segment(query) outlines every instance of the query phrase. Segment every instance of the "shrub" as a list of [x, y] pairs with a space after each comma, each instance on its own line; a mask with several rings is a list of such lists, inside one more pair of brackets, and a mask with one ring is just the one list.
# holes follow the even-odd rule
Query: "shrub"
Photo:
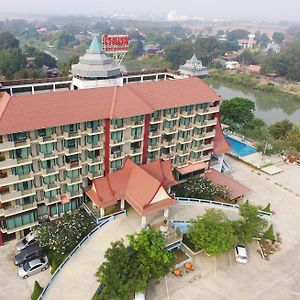
[[267, 212], [271, 212], [270, 205], [270, 203], [268, 203], [268, 205], [261, 211]]
[[31, 300], [37, 300], [41, 294], [43, 290], [43, 289], [38, 282], [39, 281], [35, 281], [34, 285], [34, 289], [31, 295]]
[[269, 240], [274, 241], [276, 239], [274, 234], [273, 231], [273, 225], [270, 225], [270, 226], [266, 232], [264, 234], [264, 238]]

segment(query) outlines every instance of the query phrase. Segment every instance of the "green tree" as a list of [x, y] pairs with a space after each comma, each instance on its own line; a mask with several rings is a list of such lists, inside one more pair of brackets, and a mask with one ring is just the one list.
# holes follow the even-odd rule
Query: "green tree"
[[114, 243], [113, 242], [111, 246], [105, 253], [105, 257], [106, 261], [100, 266], [96, 274], [97, 279], [104, 285], [104, 287], [100, 295], [95, 299], [100, 300], [104, 300], [108, 299], [117, 300], [128, 300], [133, 298], [135, 291], [141, 289], [146, 288], [144, 280], [141, 280], [144, 274], [138, 272], [135, 268], [134, 256], [134, 252], [124, 245], [123, 239]]
[[173, 254], [166, 250], [165, 245], [165, 240], [161, 233], [151, 228], [147, 229], [143, 229], [140, 233], [136, 234], [129, 235], [128, 238], [130, 243], [130, 247], [135, 253], [135, 267], [137, 272], [142, 276], [143, 276], [147, 283], [148, 284], [150, 280], [154, 280], [160, 278], [168, 273], [172, 265], [173, 259]]
[[248, 39], [248, 35], [251, 33], [249, 31], [241, 29], [237, 29], [230, 31], [227, 35], [227, 39], [230, 41], [237, 41], [239, 39]]
[[14, 37], [10, 32], [5, 31], [0, 33], [0, 51], [1, 51], [9, 49], [14, 49], [14, 48], [18, 49], [19, 47], [19, 40]]
[[272, 136], [276, 139], [284, 139], [287, 134], [287, 133], [293, 129], [293, 123], [287, 120], [283, 120], [275, 123], [270, 126], [269, 129]]
[[69, 45], [70, 43], [75, 41], [75, 36], [73, 34], [66, 30], [61, 30], [63, 31], [58, 32], [55, 37], [55, 41], [56, 47], [60, 49], [64, 47]]
[[184, 64], [186, 60], [191, 58], [193, 54], [193, 45], [191, 41], [187, 40], [183, 40], [174, 43], [166, 48], [165, 51], [165, 58], [170, 64], [172, 68], [177, 69], [178, 69], [179, 65]]
[[71, 68], [71, 67], [73, 64], [77, 64], [79, 61], [79, 56], [77, 55], [75, 55], [71, 57], [68, 61], [64, 62], [59, 62], [59, 64], [58, 66], [60, 70], [63, 74], [64, 75], [66, 76], [70, 74]]
[[43, 289], [38, 282], [39, 281], [35, 281], [34, 285], [34, 289], [31, 295], [31, 300], [35, 300], [39, 299], [39, 297], [41, 294], [43, 290]]
[[294, 125], [293, 129], [288, 132], [285, 137], [283, 141], [284, 143], [285, 149], [290, 151], [293, 152], [299, 153], [300, 151], [300, 129], [298, 126]]
[[255, 103], [251, 100], [239, 97], [237, 97], [222, 102], [220, 110], [222, 123], [223, 122], [231, 126], [233, 130], [237, 130], [244, 129], [250, 126], [254, 118]]
[[5, 79], [12, 79], [15, 72], [19, 71], [21, 68], [25, 66], [26, 62], [25, 58], [20, 50], [20, 49], [15, 48], [17, 49], [11, 49], [0, 52], [0, 74], [1, 74], [7, 78]]
[[280, 32], [274, 32], [272, 36], [272, 40], [273, 39], [275, 43], [281, 44], [285, 38], [285, 37], [284, 33]]
[[235, 237], [231, 221], [228, 219], [222, 211], [214, 209], [208, 209], [202, 218], [198, 218], [190, 225], [189, 230], [187, 234], [189, 239], [195, 244], [197, 248], [202, 249], [208, 254], [215, 255], [225, 252], [229, 251], [233, 247], [236, 242], [236, 237]]
[[128, 56], [130, 56], [132, 58], [136, 58], [140, 56], [143, 52], [143, 42], [139, 39], [140, 40], [132, 41], [130, 42], [128, 52]]
[[257, 207], [246, 202], [239, 205], [239, 209], [240, 215], [242, 219], [233, 222], [233, 226], [236, 237], [237, 235], [238, 242], [246, 244], [252, 241], [254, 237], [258, 237], [262, 233], [263, 233], [267, 225], [267, 222], [259, 216], [259, 212]]

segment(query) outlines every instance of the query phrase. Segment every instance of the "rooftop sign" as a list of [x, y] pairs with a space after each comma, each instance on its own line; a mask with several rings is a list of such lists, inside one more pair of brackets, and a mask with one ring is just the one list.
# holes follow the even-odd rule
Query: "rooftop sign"
[[102, 37], [103, 48], [105, 52], [126, 51], [128, 51], [129, 38], [128, 35], [108, 35], [106, 34], [102, 36]]

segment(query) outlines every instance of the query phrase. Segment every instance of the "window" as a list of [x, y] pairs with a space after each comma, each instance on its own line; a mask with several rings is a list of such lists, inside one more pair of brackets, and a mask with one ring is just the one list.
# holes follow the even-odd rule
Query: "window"
[[180, 118], [180, 125], [187, 126], [190, 124], [190, 118]]
[[47, 176], [43, 178], [43, 183], [46, 184], [54, 184], [56, 179], [56, 176], [54, 175], [49, 175], [51, 176]]
[[174, 115], [177, 111], [177, 109], [175, 108], [168, 108], [170, 109], [165, 109], [164, 112], [165, 115]]
[[22, 149], [18, 149], [10, 151], [10, 158], [15, 159], [23, 159], [28, 158], [29, 154], [29, 149], [27, 148], [20, 148]]
[[55, 189], [50, 191], [44, 192], [44, 197], [48, 199], [52, 198], [56, 198], [57, 194], [58, 196], [58, 192], [59, 190], [57, 189]]
[[38, 136], [43, 137], [50, 137], [53, 133], [54, 132], [53, 128], [47, 128], [45, 129], [39, 129], [38, 132]]
[[67, 125], [63, 126], [63, 130], [70, 133], [76, 133], [77, 131], [78, 125], [76, 124], [69, 124], [71, 125]]
[[79, 155], [77, 154], [73, 155], [67, 156], [66, 157], [65, 159], [66, 163], [77, 162], [79, 161]]
[[115, 131], [117, 132], [112, 132], [111, 135], [111, 139], [114, 140], [122, 140], [123, 136], [123, 131]]
[[67, 186], [66, 190], [70, 193], [72, 193], [70, 194], [74, 193], [78, 192], [80, 188], [79, 185], [80, 184], [76, 184], [72, 185], [67, 185]]
[[12, 138], [10, 135], [10, 139], [11, 137], [13, 141], [17, 142], [21, 142], [26, 140], [27, 138], [27, 133], [25, 132], [21, 132], [17, 133], [13, 133], [12, 136]]
[[159, 138], [149, 138], [148, 141], [148, 145], [151, 146], [156, 146], [158, 144]]
[[164, 128], [168, 128], [168, 129], [172, 128], [176, 125], [176, 121], [174, 120], [172, 121], [165, 121], [164, 126]]
[[20, 166], [13, 168], [12, 167], [12, 172], [15, 176], [16, 175], [20, 176], [29, 174], [31, 170], [30, 165], [22, 165], [24, 166]]
[[27, 181], [19, 183], [18, 183], [14, 185], [14, 186], [17, 191], [22, 191], [20, 192], [32, 189], [33, 185], [33, 182], [31, 181]]
[[161, 117], [161, 111], [156, 111], [152, 113], [151, 114], [151, 118], [156, 119], [154, 120], [159, 120]]
[[99, 165], [94, 165], [88, 166], [88, 170], [89, 172], [94, 174], [99, 172], [100, 170], [100, 165], [98, 164]]
[[179, 131], [178, 133], [178, 137], [185, 139], [189, 137], [189, 132], [187, 131]]
[[185, 156], [176, 156], [176, 162], [179, 163], [185, 163], [186, 159]]
[[191, 112], [193, 108], [193, 107], [189, 105], [190, 106], [184, 106], [180, 108], [180, 111], [183, 112]]
[[79, 177], [80, 175], [79, 169], [77, 169], [75, 170], [67, 171], [66, 173], [66, 177], [70, 179], [73, 179]]
[[199, 153], [201, 152], [191, 152], [190, 156], [191, 156], [192, 159], [199, 159], [201, 154]]
[[97, 150], [93, 151], [88, 151], [87, 153], [87, 157], [91, 159], [93, 159], [99, 157], [101, 153], [100, 154], [100, 150]]
[[193, 132], [193, 135], [201, 135], [204, 131], [204, 129], [202, 128], [195, 128]]
[[86, 128], [95, 129], [99, 127], [100, 125], [100, 121], [98, 120], [94, 120], [96, 121], [92, 121], [86, 122]]
[[87, 136], [87, 143], [89, 144], [93, 144], [93, 145], [98, 143], [99, 141], [99, 135], [93, 135], [91, 136]]
[[136, 125], [143, 122], [143, 116], [135, 116], [131, 118], [131, 121]]
[[113, 125], [115, 127], [119, 128], [123, 127], [123, 119], [112, 119], [111, 121], [111, 125]]
[[28, 197], [23, 198], [23, 205], [25, 205], [32, 204], [34, 200], [34, 197], [32, 196]]
[[41, 168], [44, 169], [49, 169], [53, 168], [56, 164], [56, 160], [54, 159], [49, 159], [51, 160], [41, 161], [40, 164]]
[[6, 221], [7, 227], [8, 229], [12, 229], [18, 227], [24, 226], [24, 225], [32, 223], [36, 221], [37, 220], [36, 213], [32, 212], [33, 213], [29, 213], [17, 216], [18, 217], [8, 218]]
[[204, 122], [204, 121], [206, 117], [203, 115], [196, 115], [195, 118], [195, 122], [201, 123]]
[[111, 168], [114, 169], [120, 169], [122, 165], [122, 160], [120, 159], [121, 160], [116, 160], [111, 162]]
[[183, 151], [187, 149], [187, 144], [178, 144], [177, 146], [177, 150], [179, 150]]
[[132, 161], [136, 163], [136, 164], [140, 164], [141, 162], [141, 155], [138, 155], [131, 157]]
[[68, 149], [77, 147], [78, 143], [79, 142], [75, 139], [70, 139], [72, 140], [65, 140], [64, 143], [65, 148], [69, 148]]
[[192, 147], [199, 148], [200, 149], [202, 145], [202, 141], [198, 140], [193, 140], [192, 143]]
[[131, 131], [131, 136], [135, 137], [137, 138], [141, 136], [142, 132], [142, 128], [140, 127], [136, 128], [132, 128]]
[[54, 144], [52, 143], [46, 143], [48, 144], [43, 144], [39, 145], [39, 148], [41, 149], [39, 149], [41, 153], [46, 154], [51, 154], [54, 150]]

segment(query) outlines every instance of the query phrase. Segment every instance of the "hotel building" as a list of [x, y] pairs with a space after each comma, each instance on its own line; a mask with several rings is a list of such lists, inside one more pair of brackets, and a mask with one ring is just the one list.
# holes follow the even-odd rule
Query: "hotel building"
[[105, 176], [122, 168], [128, 156], [135, 164], [142, 165], [159, 160], [170, 161], [177, 181], [193, 174], [203, 173], [210, 163], [212, 154], [219, 159], [219, 164], [222, 164], [223, 153], [229, 150], [222, 134], [219, 119], [220, 98], [215, 91], [198, 78], [179, 78], [167, 73], [123, 76], [120, 71], [104, 53], [98, 40], [94, 39], [90, 48], [77, 66], [73, 66], [73, 79], [69, 83], [70, 90], [38, 93], [33, 86], [29, 95], [11, 95], [5, 91], [0, 93], [0, 236], [1, 240], [22, 236], [32, 227], [45, 220], [52, 220], [80, 207], [85, 200], [84, 194], [87, 187], [91, 186], [94, 179]]

